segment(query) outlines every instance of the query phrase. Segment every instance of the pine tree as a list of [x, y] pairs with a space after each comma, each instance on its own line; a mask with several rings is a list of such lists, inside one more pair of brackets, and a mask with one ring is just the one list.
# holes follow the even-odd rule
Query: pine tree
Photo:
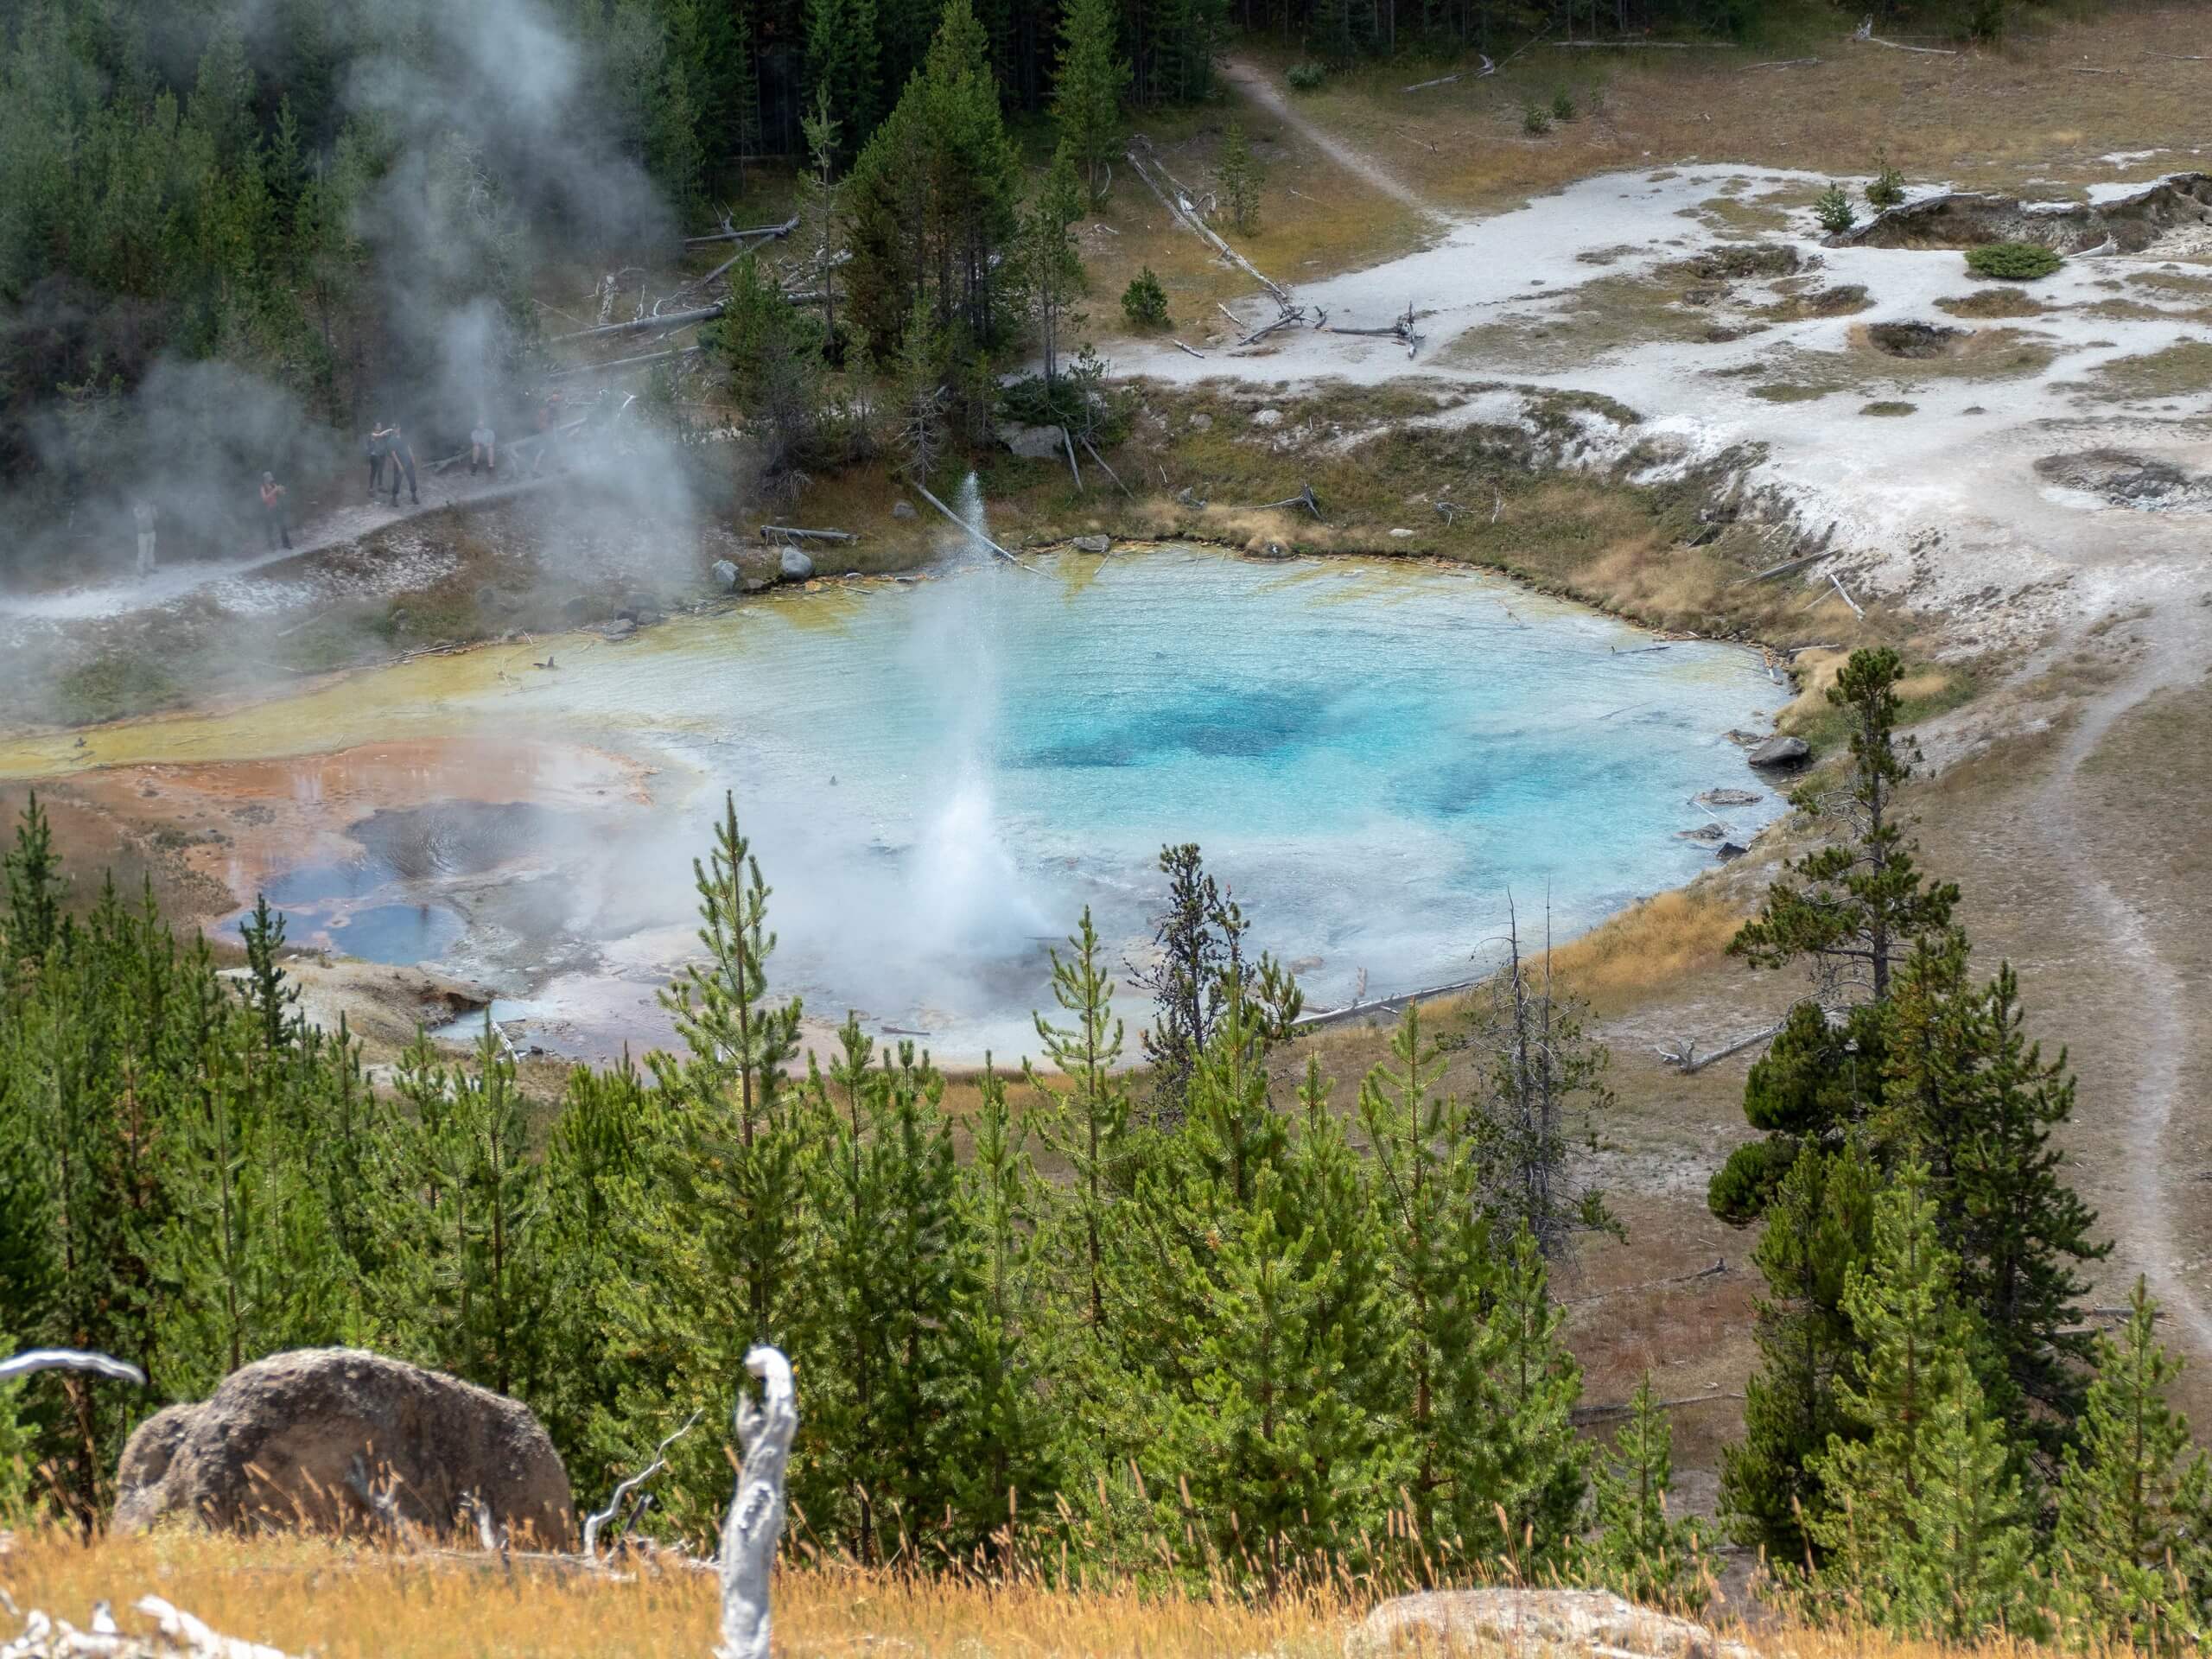
[[1671, 1424], [1659, 1404], [1647, 1370], [1630, 1403], [1630, 1415], [1616, 1439], [1609, 1458], [1599, 1459], [1593, 1472], [1594, 1573], [1601, 1581], [1631, 1600], [1694, 1611], [1705, 1601], [1702, 1533], [1694, 1520], [1675, 1520], [1668, 1511], [1673, 1481]]
[[1040, 1505], [1060, 1488], [1062, 1418], [1046, 1391], [1051, 1344], [1045, 1331], [1038, 1222], [1046, 1198], [1027, 1148], [1027, 1129], [1010, 1112], [1005, 1085], [987, 1054], [972, 1129], [971, 1159], [961, 1173], [957, 1236], [964, 1257], [955, 1281], [943, 1466], [953, 1489], [954, 1528], [944, 1546], [956, 1554], [1003, 1554], [1023, 1503]]
[[1404, 1332], [1403, 1374], [1393, 1410], [1402, 1424], [1412, 1467], [1408, 1495], [1422, 1535], [1440, 1539], [1478, 1537], [1489, 1525], [1488, 1495], [1480, 1488], [1479, 1454], [1484, 1423], [1484, 1305], [1495, 1274], [1460, 1103], [1437, 1090], [1446, 1063], [1439, 1047], [1423, 1038], [1419, 1004], [1409, 1002], [1393, 1039], [1390, 1061], [1372, 1069], [1362, 1084], [1357, 1112], [1368, 1141], [1376, 1202], [1385, 1220], [1397, 1323]]
[[2139, 1277], [2119, 1338], [2099, 1338], [2095, 1375], [2087, 1391], [2078, 1440], [2064, 1451], [2052, 1554], [2058, 1603], [2074, 1637], [2088, 1646], [2107, 1643], [2141, 1652], [2200, 1649], [2212, 1628], [2212, 1466], [2203, 1451], [2191, 1447], [2187, 1423], [2169, 1405], [2168, 1395], [2183, 1366], [2169, 1358], [2156, 1338], [2157, 1306]]
[[1122, 1181], [1131, 1110], [1127, 1090], [1116, 1071], [1122, 1048], [1124, 1026], [1112, 1013], [1113, 976], [1105, 963], [1088, 906], [1065, 955], [1052, 951], [1052, 984], [1056, 1002], [1073, 1023], [1057, 1027], [1039, 1014], [1033, 1021], [1046, 1059], [1069, 1083], [1065, 1090], [1053, 1090], [1033, 1068], [1024, 1067], [1030, 1083], [1052, 1103], [1040, 1130], [1045, 1144], [1070, 1166], [1073, 1178], [1072, 1218], [1080, 1243], [1082, 1321], [1095, 1335], [1106, 1324], [1105, 1242]]
[[943, 458], [946, 444], [944, 336], [934, 323], [925, 305], [918, 295], [905, 324], [893, 373], [892, 402], [895, 423], [894, 441], [906, 477], [925, 488]]
[[1256, 233], [1259, 226], [1260, 171], [1240, 122], [1232, 119], [1227, 127], [1217, 173], [1222, 202], [1236, 232], [1248, 237]]
[[1117, 54], [1116, 7], [1111, 0], [1072, 0], [1062, 11], [1052, 114], [1058, 125], [1061, 143], [1086, 170], [1088, 188], [1093, 200], [1103, 200], [1112, 162], [1121, 147], [1122, 131], [1120, 100], [1129, 82], [1129, 65]]
[[1045, 381], [1048, 400], [1053, 392], [1064, 329], [1083, 320], [1069, 308], [1087, 287], [1079, 250], [1071, 230], [1083, 213], [1083, 197], [1068, 145], [1064, 141], [1023, 219], [1020, 241], [1023, 273], [1044, 358]]
[[282, 913], [271, 911], [264, 894], [257, 894], [254, 911], [239, 930], [248, 958], [248, 976], [241, 992], [259, 1022], [262, 1053], [273, 1058], [283, 1052], [304, 1021], [296, 1012], [300, 995], [299, 987], [286, 984], [287, 976], [276, 959], [284, 940], [285, 920]]
[[1562, 1338], [1565, 1313], [1549, 1301], [1548, 1265], [1533, 1234], [1524, 1226], [1517, 1232], [1498, 1278], [1484, 1334], [1492, 1431], [1478, 1484], [1503, 1519], [1502, 1550], [1525, 1579], [1560, 1560], [1573, 1532], [1586, 1485], [1585, 1449], [1571, 1422], [1581, 1389], [1580, 1369]]
[[1842, 1299], [1850, 1277], [1872, 1251], [1875, 1170], [1859, 1145], [1850, 1141], [1834, 1154], [1806, 1147], [1777, 1192], [1753, 1257], [1769, 1293], [1757, 1305], [1757, 1338], [1761, 1363], [1746, 1385], [1744, 1440], [1722, 1453], [1721, 1508], [1737, 1540], [1785, 1567], [1812, 1564], [1815, 1543], [1806, 1527], [1827, 1511], [1827, 1494], [1814, 1463], [1835, 1440], [1858, 1433], [1843, 1414], [1836, 1389], [1849, 1374], [1859, 1344]]
[[53, 944], [59, 925], [62, 880], [60, 861], [54, 849], [50, 825], [35, 791], [29, 793], [17, 828], [15, 845], [5, 859], [8, 909], [4, 938], [8, 963], [17, 966], [39, 963]]
[[1708, 1206], [1719, 1218], [1740, 1227], [1758, 1218], [1807, 1145], [1831, 1148], [1878, 1109], [1883, 1098], [1886, 1020], [1878, 1006], [1854, 1009], [1841, 1021], [1832, 1025], [1819, 1004], [1808, 1001], [1794, 1005], [1764, 1055], [1750, 1067], [1744, 1100], [1745, 1120], [1765, 1137], [1738, 1147], [1708, 1185]]
[[1827, 1497], [1827, 1512], [1812, 1521], [1814, 1536], [1829, 1554], [1817, 1581], [1828, 1595], [1892, 1631], [1969, 1639], [2021, 1618], [2029, 1540], [2011, 1453], [1974, 1375], [1980, 1332], [1955, 1294], [1956, 1261], [1942, 1244], [1926, 1166], [1911, 1161], [1876, 1199], [1872, 1256], [1848, 1276], [1842, 1301], [1864, 1352], [1859, 1377], [1838, 1385], [1839, 1405], [1864, 1439], [1835, 1437], [1814, 1461]]
[[1894, 968], [1916, 940], [1947, 929], [1959, 893], [1950, 882], [1927, 883], [1917, 868], [1895, 798], [1917, 757], [1917, 746], [1894, 734], [1900, 706], [1895, 689], [1904, 671], [1896, 652], [1884, 648], [1855, 651], [1827, 694], [1829, 703], [1845, 713], [1851, 732], [1851, 781], [1839, 798], [1825, 798], [1806, 788], [1792, 797], [1793, 805], [1837, 823], [1846, 837], [1790, 861], [1785, 878], [1774, 883], [1759, 916], [1743, 928], [1729, 949], [1760, 967], [1777, 967], [1800, 958], [1811, 958], [1821, 1002], [1832, 1007], [1887, 999]]

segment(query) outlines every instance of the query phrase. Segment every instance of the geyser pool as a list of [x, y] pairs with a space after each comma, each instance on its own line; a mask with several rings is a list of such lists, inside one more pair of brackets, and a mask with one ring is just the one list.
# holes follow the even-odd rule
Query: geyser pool
[[[1754, 728], [1781, 696], [1750, 652], [1707, 642], [1669, 642], [1476, 572], [1381, 559], [1258, 563], [1206, 551], [1173, 550], [965, 565], [917, 582], [830, 584], [663, 626], [623, 643], [561, 645], [555, 671], [527, 668], [540, 647], [505, 652], [430, 706], [378, 707], [375, 676], [354, 683], [378, 731], [496, 732], [621, 747], [659, 765], [652, 807], [544, 817], [500, 868], [398, 880], [377, 899], [457, 904], [470, 924], [442, 960], [501, 986], [501, 1007], [569, 1052], [604, 1052], [616, 1033], [664, 1034], [649, 992], [692, 949], [690, 869], [730, 789], [773, 893], [774, 984], [830, 1022], [853, 1007], [874, 1029], [924, 1033], [942, 1058], [1034, 1052], [1029, 1010], [1049, 1003], [1046, 952], [1090, 906], [1117, 966], [1142, 956], [1160, 883], [1154, 867], [1162, 842], [1196, 841], [1251, 920], [1254, 940], [1298, 967], [1312, 1007], [1465, 976], [1495, 948], [1513, 899], [1525, 931], [1567, 934], [1708, 864], [1711, 847], [1677, 836], [1713, 820], [1691, 797], [1751, 781], [1729, 729]], [[1771, 798], [1725, 816], [1739, 842], [1781, 809]], [[387, 834], [368, 837], [387, 866], [424, 868]], [[1141, 1001], [1124, 995], [1133, 1054]]]

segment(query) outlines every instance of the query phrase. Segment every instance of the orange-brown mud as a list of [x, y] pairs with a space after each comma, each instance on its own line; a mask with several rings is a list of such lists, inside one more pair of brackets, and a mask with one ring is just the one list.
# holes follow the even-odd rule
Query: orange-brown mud
[[165, 867], [156, 887], [178, 925], [205, 924], [251, 898], [275, 874], [303, 865], [354, 858], [361, 849], [345, 835], [346, 827], [378, 811], [456, 801], [488, 804], [529, 802], [554, 808], [650, 803], [647, 766], [602, 749], [537, 739], [427, 738], [359, 745], [328, 753], [251, 760], [108, 766], [34, 785], [55, 811], [57, 835], [79, 875], [113, 867], [127, 878], [140, 868]]

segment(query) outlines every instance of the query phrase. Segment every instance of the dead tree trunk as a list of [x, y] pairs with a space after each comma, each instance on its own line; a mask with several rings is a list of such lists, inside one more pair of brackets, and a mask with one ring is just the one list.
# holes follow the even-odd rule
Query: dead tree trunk
[[798, 1421], [791, 1367], [780, 1350], [762, 1344], [747, 1354], [746, 1370], [763, 1382], [760, 1404], [742, 1395], [734, 1414], [734, 1426], [744, 1459], [723, 1532], [720, 1559], [721, 1616], [716, 1659], [770, 1659], [770, 1581], [785, 1517], [785, 1477]]

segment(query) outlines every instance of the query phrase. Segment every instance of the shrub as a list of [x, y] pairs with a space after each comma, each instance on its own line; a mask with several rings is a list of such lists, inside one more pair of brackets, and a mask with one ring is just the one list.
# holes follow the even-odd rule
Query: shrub
[[1576, 118], [1578, 111], [1574, 99], [1566, 88], [1562, 87], [1554, 92], [1550, 107], [1550, 112], [1554, 119], [1561, 123], [1570, 122]]
[[1833, 183], [1815, 199], [1814, 205], [1815, 216], [1821, 226], [1832, 234], [1840, 234], [1849, 231], [1856, 222], [1856, 211], [1840, 185]]
[[1325, 81], [1327, 72], [1325, 67], [1319, 62], [1306, 60], [1292, 66], [1287, 73], [1287, 79], [1293, 90], [1303, 92], [1319, 90]]
[[1900, 170], [1889, 162], [1885, 154], [1878, 152], [1876, 174], [1865, 188], [1864, 195], [1870, 206], [1878, 211], [1896, 207], [1904, 200], [1905, 194], [1904, 177]]
[[2033, 281], [2048, 276], [2057, 270], [2063, 263], [2060, 256], [2049, 247], [2032, 243], [2012, 241], [1986, 245], [1969, 250], [1965, 256], [1969, 269], [1979, 276], [2011, 281]]
[[1121, 301], [1127, 321], [1133, 327], [1141, 328], [1159, 328], [1167, 327], [1170, 321], [1165, 292], [1155, 274], [1146, 265], [1127, 287]]
[[1532, 101], [1524, 109], [1522, 124], [1524, 132], [1533, 135], [1541, 135], [1549, 131], [1551, 125], [1551, 116], [1542, 105]]

